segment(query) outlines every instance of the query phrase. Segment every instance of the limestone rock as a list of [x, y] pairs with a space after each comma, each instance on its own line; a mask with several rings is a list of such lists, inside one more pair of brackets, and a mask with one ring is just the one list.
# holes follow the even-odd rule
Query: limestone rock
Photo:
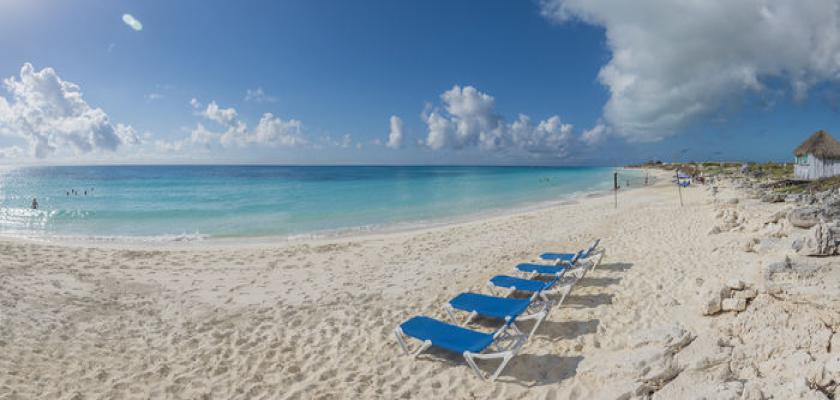
[[721, 311], [733, 311], [740, 312], [745, 310], [747, 305], [746, 303], [746, 299], [740, 298], [727, 298], [722, 300], [721, 305]]
[[801, 208], [797, 208], [791, 211], [788, 215], [788, 219], [791, 224], [796, 227], [807, 229], [811, 228], [819, 222], [819, 209], [814, 207], [805, 207]]
[[760, 243], [760, 240], [757, 238], [752, 238], [745, 243], [743, 249], [744, 252], [751, 252], [755, 253], [756, 251], [756, 245]]
[[756, 297], [757, 297], [757, 291], [754, 289], [750, 288], [746, 288], [746, 289], [739, 291], [735, 292], [734, 294], [734, 298], [739, 299], [750, 300]]
[[820, 222], [811, 228], [805, 238], [805, 240], [800, 249], [799, 253], [812, 256], [826, 256], [840, 254], [840, 227]]
[[744, 289], [745, 285], [745, 284], [742, 280], [738, 279], [731, 279], [727, 281], [726, 286], [734, 290], [740, 290]]
[[716, 314], [721, 311], [722, 298], [728, 297], [729, 288], [724, 288], [722, 289], [708, 284], [705, 285], [701, 291], [701, 297], [702, 301], [701, 306], [701, 310], [702, 314], [707, 316]]
[[786, 219], [790, 210], [788, 209], [783, 209], [776, 212], [768, 219], [768, 223], [777, 223], [782, 220]]
[[768, 203], [773, 203], [784, 202], [785, 200], [785, 196], [784, 194], [769, 192], [763, 195], [760, 200], [763, 202]]

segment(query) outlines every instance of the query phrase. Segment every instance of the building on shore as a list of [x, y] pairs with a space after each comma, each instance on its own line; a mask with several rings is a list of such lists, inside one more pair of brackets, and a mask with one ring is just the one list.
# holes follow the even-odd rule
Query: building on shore
[[795, 179], [804, 180], [814, 180], [833, 176], [840, 175], [840, 143], [823, 130], [819, 130], [812, 135], [794, 150], [795, 160], [794, 175]]

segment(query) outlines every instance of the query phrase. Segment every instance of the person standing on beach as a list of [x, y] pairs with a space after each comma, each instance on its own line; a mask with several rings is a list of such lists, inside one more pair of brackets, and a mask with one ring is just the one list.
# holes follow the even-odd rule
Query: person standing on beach
[[31, 207], [33, 210], [37, 210], [38, 209], [38, 205], [37, 198], [33, 198], [32, 202]]

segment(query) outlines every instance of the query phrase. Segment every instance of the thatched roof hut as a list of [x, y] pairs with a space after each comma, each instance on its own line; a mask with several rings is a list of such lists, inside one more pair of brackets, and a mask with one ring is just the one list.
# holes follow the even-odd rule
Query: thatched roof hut
[[812, 135], [794, 150], [794, 156], [801, 157], [811, 154], [822, 159], [840, 159], [840, 143], [829, 134], [823, 130], [819, 130]]
[[840, 175], [840, 143], [829, 134], [823, 130], [819, 130], [813, 134], [795, 149], [793, 153], [796, 157], [796, 162], [794, 174], [797, 179], [811, 180]]

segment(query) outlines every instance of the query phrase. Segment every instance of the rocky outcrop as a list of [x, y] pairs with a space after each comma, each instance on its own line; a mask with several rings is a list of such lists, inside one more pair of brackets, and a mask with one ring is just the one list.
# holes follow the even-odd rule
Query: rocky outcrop
[[708, 316], [717, 314], [721, 312], [740, 312], [746, 310], [748, 303], [758, 295], [757, 290], [753, 288], [753, 285], [749, 285], [740, 280], [734, 279], [729, 281], [723, 286], [708, 285], [700, 292], [703, 300], [701, 304], [702, 314]]
[[820, 210], [815, 207], [803, 207], [801, 208], [797, 208], [791, 211], [788, 215], [788, 219], [793, 226], [800, 228], [808, 229], [820, 222]]
[[786, 197], [784, 194], [771, 192], [768, 192], [761, 196], [760, 201], [766, 203], [775, 203], [784, 202]]
[[708, 234], [711, 235], [723, 232], [730, 232], [742, 230], [744, 229], [744, 225], [746, 221], [744, 217], [739, 214], [738, 211], [732, 208], [724, 208], [718, 212], [717, 217], [722, 220], [722, 224], [714, 227], [712, 229]]
[[835, 223], [831, 225], [821, 222], [811, 228], [803, 241], [798, 242], [798, 247], [797, 251], [801, 254], [812, 256], [828, 256], [840, 254], [840, 227]]
[[[678, 362], [676, 356], [695, 339], [695, 335], [678, 325], [671, 325], [654, 328], [640, 333], [631, 338], [625, 347], [612, 352], [593, 355], [593, 367], [589, 370], [580, 371], [582, 375], [586, 375], [599, 382], [609, 382], [609, 386], [602, 394], [607, 398], [648, 398], [677, 377], [686, 367]], [[602, 368], [603, 365], [613, 365], [617, 368]]]

